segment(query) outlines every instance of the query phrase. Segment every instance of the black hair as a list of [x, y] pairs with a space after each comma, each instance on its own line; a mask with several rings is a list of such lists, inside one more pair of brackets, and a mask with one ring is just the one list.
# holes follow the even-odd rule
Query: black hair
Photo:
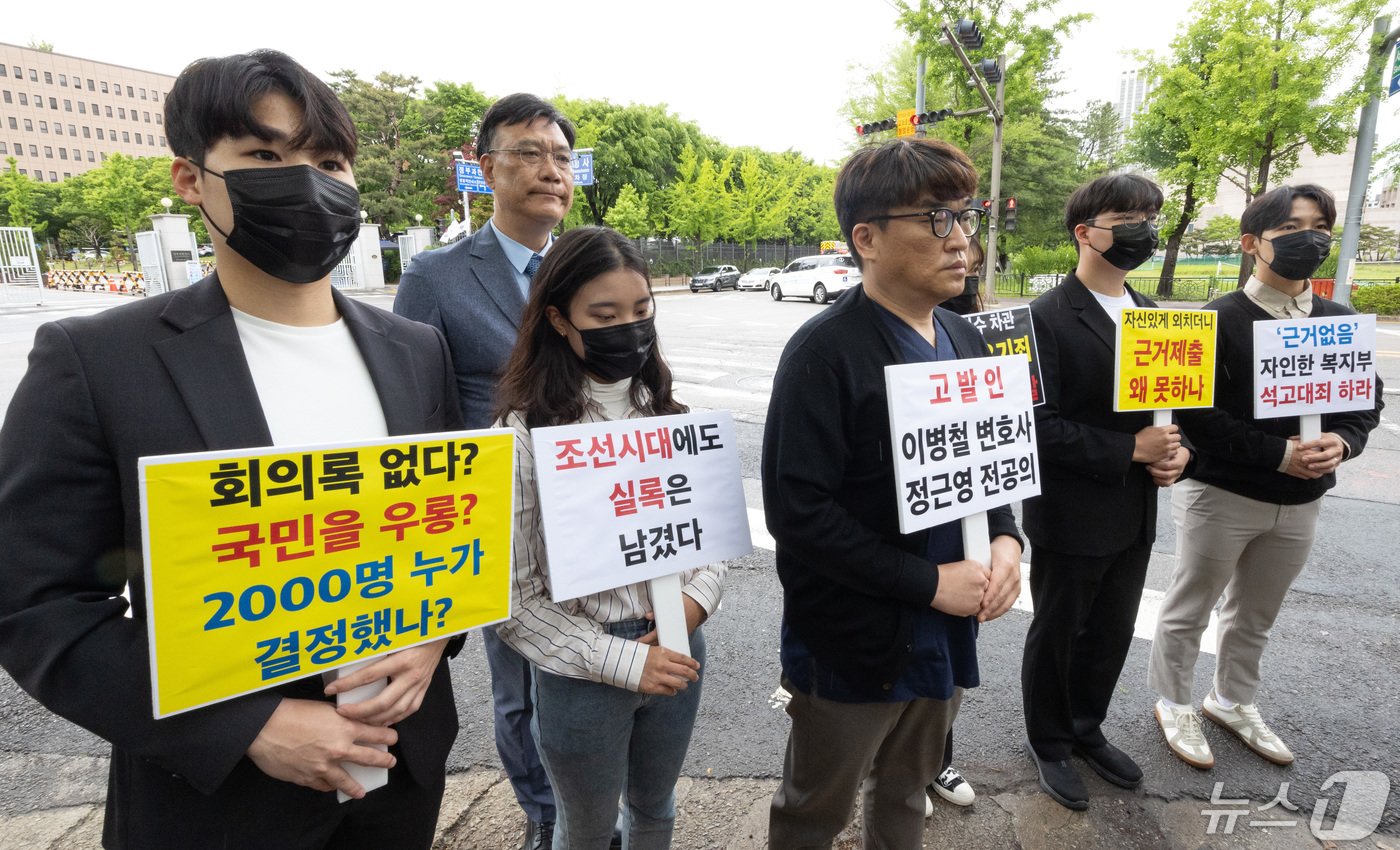
[[574, 125], [552, 104], [534, 95], [526, 93], [515, 93], [497, 100], [488, 108], [482, 118], [476, 140], [477, 155], [481, 156], [491, 151], [496, 129], [503, 125], [528, 124], [541, 117], [546, 118], [559, 126], [571, 149], [574, 144], [576, 135]]
[[253, 111], [258, 102], [269, 93], [281, 93], [293, 101], [302, 109], [301, 125], [289, 143], [292, 148], [339, 154], [353, 165], [357, 151], [357, 133], [352, 118], [330, 87], [284, 53], [266, 48], [245, 54], [195, 60], [180, 73], [166, 98], [164, 113], [167, 139], [174, 154], [201, 163], [209, 149], [221, 139], [251, 135], [269, 142], [277, 135], [254, 118]]
[[1066, 203], [1064, 222], [1072, 243], [1079, 246], [1073, 234], [1077, 226], [1106, 212], [1145, 212], [1155, 214], [1159, 212], [1164, 202], [1164, 195], [1159, 186], [1151, 180], [1139, 174], [1109, 174], [1078, 187]]
[[863, 260], [851, 235], [854, 227], [899, 206], [909, 206], [927, 198], [952, 202], [970, 198], [977, 188], [977, 174], [969, 158], [960, 149], [940, 140], [924, 138], [920, 139], [899, 139], [860, 148], [843, 165], [836, 179], [834, 195], [837, 218], [855, 264], [863, 270]]
[[1265, 231], [1282, 226], [1292, 215], [1293, 202], [1298, 198], [1311, 199], [1317, 204], [1329, 230], [1335, 225], [1337, 211], [1334, 197], [1326, 188], [1313, 184], [1302, 184], [1295, 186], [1280, 186], [1255, 198], [1242, 213], [1240, 221], [1241, 234], [1252, 234], [1258, 237]]
[[[647, 262], [632, 240], [607, 227], [581, 227], [568, 230], [554, 242], [535, 274], [517, 340], [498, 387], [495, 415], [501, 420], [518, 411], [529, 428], [577, 423], [582, 418], [586, 405], [584, 368], [566, 338], [557, 332], [548, 319], [548, 308], [553, 306], [567, 318], [575, 296], [584, 285], [609, 272], [624, 269], [638, 273], [651, 286]], [[654, 339], [648, 360], [629, 385], [632, 407], [648, 415], [685, 413], [689, 409], [675, 400], [672, 393], [672, 374], [661, 353], [659, 339]]]

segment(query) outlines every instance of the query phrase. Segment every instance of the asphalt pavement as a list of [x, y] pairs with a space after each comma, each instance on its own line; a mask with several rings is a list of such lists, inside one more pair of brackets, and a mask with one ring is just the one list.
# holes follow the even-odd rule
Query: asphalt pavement
[[[1387, 394], [1392, 406], [1363, 456], [1343, 466], [1341, 484], [1324, 501], [1319, 540], [1308, 568], [1293, 588], [1272, 635], [1259, 702], [1275, 729], [1299, 755], [1291, 769], [1266, 764], [1215, 728], [1206, 729], [1219, 763], [1211, 772], [1197, 772], [1169, 755], [1152, 718], [1146, 675], [1153, 608], [1171, 573], [1175, 537], [1167, 509], [1162, 512], [1139, 625], [1106, 727], [1113, 741], [1140, 761], [1147, 776], [1141, 789], [1124, 792], [1083, 771], [1094, 799], [1088, 812], [1070, 813], [1039, 792], [1033, 769], [1021, 751], [1020, 653], [1030, 616], [1025, 603], [982, 630], [978, 643], [982, 686], [969, 692], [956, 725], [955, 761], [979, 794], [966, 810], [938, 802], [924, 838], [928, 847], [1004, 848], [1269, 848], [1358, 847], [1400, 850], [1400, 795], [1387, 786], [1400, 780], [1400, 591], [1396, 583], [1395, 536], [1400, 525], [1400, 394]], [[755, 553], [731, 563], [724, 606], [706, 626], [710, 655], [699, 717], [678, 793], [677, 848], [758, 848], [766, 846], [766, 807], [780, 775], [788, 724], [778, 683], [777, 647], [781, 594], [763, 521], [757, 461], [773, 370], [788, 335], [822, 307], [800, 302], [774, 303], [762, 293], [692, 293], [666, 292], [657, 314], [662, 343], [675, 372], [678, 394], [693, 407], [734, 411]], [[0, 849], [98, 847], [107, 765], [105, 743], [47, 712], [0, 673]], [[492, 739], [489, 679], [479, 640], [473, 637], [452, 665], [462, 726], [449, 762], [450, 778], [439, 827], [438, 848], [514, 848], [524, 820], [499, 769]], [[0, 298], [0, 407], [7, 405], [39, 323], [62, 316], [101, 310], [124, 298], [58, 293], [43, 306]], [[1366, 793], [1385, 780], [1377, 829], [1348, 839], [1335, 816], [1339, 808], [1366, 821]], [[1383, 324], [1378, 369], [1389, 386], [1400, 387], [1400, 324]], [[1208, 689], [1213, 656], [1206, 652], [1197, 668], [1197, 694]], [[837, 847], [859, 847], [858, 815]], [[364, 296], [381, 307], [391, 304], [390, 292]]]

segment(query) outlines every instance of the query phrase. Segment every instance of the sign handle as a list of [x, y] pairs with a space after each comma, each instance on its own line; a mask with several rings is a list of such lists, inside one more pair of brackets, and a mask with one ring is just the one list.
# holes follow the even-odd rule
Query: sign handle
[[1172, 424], [1172, 415], [1173, 411], [1170, 409], [1158, 409], [1153, 411], [1153, 425], [1156, 427], [1164, 427]]
[[1321, 414], [1304, 414], [1299, 417], [1300, 421], [1300, 443], [1306, 443], [1320, 439], [1321, 433]]
[[990, 570], [991, 556], [989, 533], [988, 515], [986, 511], [979, 511], [974, 514], [961, 518], [964, 554], [965, 559], [977, 561], [985, 569]]
[[[363, 765], [346, 761], [340, 764], [367, 792], [383, 787], [388, 784], [388, 769]], [[388, 679], [384, 678], [336, 695], [337, 706], [359, 703], [375, 697], [387, 687]], [[338, 678], [349, 675], [370, 663], [376, 659], [367, 659], [337, 669], [326, 674], [326, 678]], [[337, 791], [338, 802], [343, 803], [352, 799], [343, 792]], [[387, 752], [387, 745], [368, 745]]]
[[666, 576], [650, 579], [648, 583], [659, 644], [663, 647], [690, 657], [691, 651], [686, 621], [679, 574], [674, 573]]

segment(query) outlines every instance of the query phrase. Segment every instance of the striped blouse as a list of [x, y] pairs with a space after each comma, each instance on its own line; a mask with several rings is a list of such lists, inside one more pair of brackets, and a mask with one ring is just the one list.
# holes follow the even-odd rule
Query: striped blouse
[[[547, 583], [548, 563], [535, 478], [534, 454], [529, 431], [519, 413], [513, 413], [497, 426], [515, 429], [516, 445], [513, 617], [497, 627], [500, 637], [534, 665], [557, 675], [594, 681], [638, 691], [649, 646], [608, 634], [605, 624], [641, 618], [652, 609], [646, 581], [558, 603], [551, 601]], [[642, 417], [630, 404], [628, 380], [609, 385], [587, 379], [590, 402], [580, 422], [597, 422]], [[682, 591], [711, 615], [719, 605], [727, 569], [722, 563], [680, 572]]]

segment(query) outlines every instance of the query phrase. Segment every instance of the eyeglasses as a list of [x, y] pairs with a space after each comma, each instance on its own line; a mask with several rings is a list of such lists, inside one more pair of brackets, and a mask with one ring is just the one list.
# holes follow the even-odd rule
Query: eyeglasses
[[565, 151], [548, 151], [532, 148], [502, 148], [487, 151], [492, 154], [501, 153], [513, 153], [521, 163], [531, 167], [537, 167], [546, 159], [557, 169], [563, 171], [572, 171], [573, 152]]
[[930, 224], [933, 235], [939, 238], [947, 238], [951, 233], [955, 221], [964, 235], [971, 236], [978, 232], [982, 219], [985, 214], [983, 210], [975, 208], [956, 210], [944, 207], [924, 212], [873, 216], [868, 221], [875, 221], [904, 218], [926, 217]]
[[[1137, 212], [1107, 214], [1104, 218], [1110, 220], [1113, 225], [1138, 225], [1145, 222], [1154, 225], [1159, 221], [1157, 213]], [[1102, 227], [1096, 224], [1097, 218], [1087, 219], [1085, 224], [1102, 229], [1111, 229], [1111, 227]]]

